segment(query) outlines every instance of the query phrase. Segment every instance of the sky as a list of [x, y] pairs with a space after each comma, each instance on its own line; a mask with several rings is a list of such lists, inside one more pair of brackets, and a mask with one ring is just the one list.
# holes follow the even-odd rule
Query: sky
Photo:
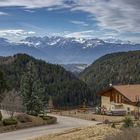
[[5, 37], [14, 41], [20, 40], [28, 36], [41, 36], [50, 35], [70, 37], [85, 38], [115, 39], [128, 40], [133, 42], [140, 43], [140, 0], [0, 0], [0, 37]]

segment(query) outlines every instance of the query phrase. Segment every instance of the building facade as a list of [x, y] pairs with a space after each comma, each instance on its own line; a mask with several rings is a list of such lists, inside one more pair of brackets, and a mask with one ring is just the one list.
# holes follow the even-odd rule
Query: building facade
[[99, 94], [101, 97], [101, 107], [107, 108], [105, 109], [108, 111], [123, 111], [123, 110], [127, 112], [128, 113], [136, 112], [138, 109], [137, 103], [139, 102], [140, 96], [140, 85], [119, 85], [117, 86], [112, 86], [107, 89], [104, 90], [99, 93]]

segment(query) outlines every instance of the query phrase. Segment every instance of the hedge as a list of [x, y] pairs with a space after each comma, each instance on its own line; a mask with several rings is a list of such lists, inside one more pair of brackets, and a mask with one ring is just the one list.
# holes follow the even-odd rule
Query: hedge
[[18, 123], [16, 119], [14, 118], [6, 118], [8, 119], [3, 119], [3, 124], [4, 126], [9, 125], [16, 125]]
[[32, 122], [32, 118], [27, 114], [23, 113], [20, 113], [16, 115], [16, 119], [20, 122], [23, 123]]
[[51, 118], [47, 120], [47, 124], [53, 124], [57, 122], [57, 118], [55, 117], [47, 116]]

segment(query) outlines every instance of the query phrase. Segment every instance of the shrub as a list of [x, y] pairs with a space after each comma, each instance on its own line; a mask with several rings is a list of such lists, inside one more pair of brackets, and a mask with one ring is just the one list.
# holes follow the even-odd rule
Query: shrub
[[48, 122], [46, 123], [48, 124], [52, 124], [56, 123], [57, 119], [56, 117], [48, 116], [43, 116], [42, 119]]
[[18, 114], [17, 113], [16, 117], [19, 122], [23, 123], [32, 122], [32, 119], [28, 114], [22, 113]]
[[140, 122], [137, 122], [136, 126], [140, 127]]
[[46, 113], [42, 113], [37, 115], [42, 118], [48, 115]]
[[27, 112], [27, 114], [34, 116], [38, 116], [38, 113], [34, 112]]
[[38, 114], [39, 117], [43, 117], [45, 115], [43, 114]]
[[53, 118], [50, 116], [43, 116], [43, 118], [42, 116], [43, 120], [49, 120]]
[[128, 128], [129, 127], [133, 127], [134, 123], [133, 125], [133, 120], [129, 117], [125, 117], [125, 119], [123, 121], [123, 127]]
[[57, 122], [57, 118], [55, 117], [51, 117], [51, 118], [47, 120], [47, 124], [53, 124]]
[[96, 121], [96, 119], [94, 118], [91, 119], [92, 121]]
[[115, 123], [112, 123], [111, 126], [112, 128], [116, 128], [116, 127]]
[[105, 121], [104, 119], [104, 124], [109, 124], [110, 123], [108, 119], [106, 119]]
[[2, 114], [0, 110], [0, 122], [2, 119]]
[[0, 123], [0, 127], [4, 125], [3, 124], [1, 120]]
[[3, 119], [3, 124], [4, 126], [9, 125], [16, 125], [18, 123], [16, 119], [14, 118], [6, 118], [8, 119]]

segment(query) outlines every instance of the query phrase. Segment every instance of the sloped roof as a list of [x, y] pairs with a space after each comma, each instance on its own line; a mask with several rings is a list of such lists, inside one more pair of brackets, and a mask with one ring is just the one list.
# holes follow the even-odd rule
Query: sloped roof
[[138, 96], [139, 97], [139, 101], [140, 99], [140, 84], [136, 84], [138, 85], [115, 85], [107, 89], [106, 89], [99, 93], [101, 95], [106, 92], [112, 89], [118, 90], [117, 91], [128, 99], [132, 102], [136, 102], [136, 96]]
[[131, 101], [134, 102], [136, 102], [136, 96], [138, 96], [139, 97], [139, 101], [140, 99], [140, 84], [136, 84], [138, 85], [121, 85], [113, 86], [114, 90], [115, 89], [127, 98]]

